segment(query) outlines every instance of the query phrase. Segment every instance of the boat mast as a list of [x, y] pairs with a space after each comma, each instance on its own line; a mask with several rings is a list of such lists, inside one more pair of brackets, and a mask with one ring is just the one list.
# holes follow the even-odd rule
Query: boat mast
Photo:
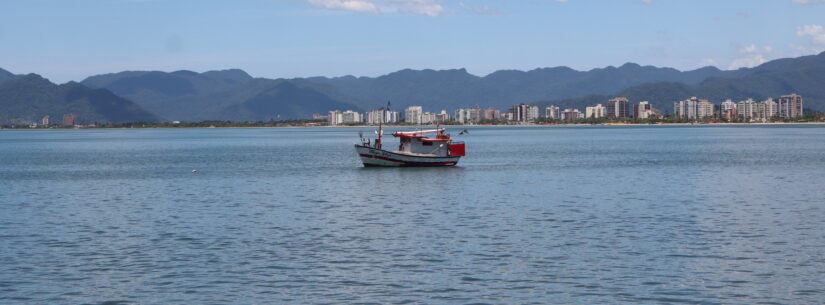
[[378, 137], [378, 142], [377, 140], [376, 147], [377, 149], [381, 149], [382, 143], [383, 126], [383, 122], [386, 118], [386, 114], [389, 110], [390, 112], [390, 107], [391, 105], [389, 101], [388, 102], [386, 109], [383, 107], [381, 107], [382, 112], [382, 116], [379, 120]]
[[381, 149], [382, 128], [385, 113], [382, 106], [382, 116], [379, 120], [379, 124], [377, 141], [375, 146], [377, 146], [374, 148]]

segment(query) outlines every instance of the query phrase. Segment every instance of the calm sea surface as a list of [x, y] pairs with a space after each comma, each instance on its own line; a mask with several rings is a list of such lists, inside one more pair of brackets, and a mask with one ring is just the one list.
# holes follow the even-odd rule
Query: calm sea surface
[[466, 137], [468, 155], [454, 168], [363, 169], [353, 150], [359, 128], [269, 129], [185, 129], [0, 131], [0, 302], [41, 304], [120, 303], [163, 304], [366, 303], [523, 304], [556, 303], [821, 304], [825, 298], [825, 126], [749, 126], [745, 127], [598, 127], [472, 128]]

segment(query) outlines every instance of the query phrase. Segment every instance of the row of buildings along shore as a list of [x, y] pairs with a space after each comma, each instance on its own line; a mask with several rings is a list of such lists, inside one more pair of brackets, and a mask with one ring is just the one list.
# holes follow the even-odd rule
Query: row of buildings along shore
[[[437, 113], [423, 111], [423, 106], [409, 106], [402, 112], [387, 110], [383, 108], [363, 113], [350, 110], [342, 111], [338, 110], [330, 111], [327, 116], [315, 115], [314, 119], [325, 119], [332, 125], [355, 124], [365, 124], [376, 125], [380, 123], [431, 124], [448, 123], [471, 124], [502, 121], [514, 123], [532, 123], [550, 121], [572, 121], [588, 119], [613, 119], [617, 120], [632, 119], [661, 119], [667, 117], [659, 110], [654, 108], [647, 100], [632, 104], [626, 97], [618, 97], [607, 100], [606, 104], [601, 104], [585, 107], [584, 112], [576, 108], [562, 108], [552, 105], [546, 106], [542, 117], [539, 106], [524, 104], [515, 105], [503, 113], [494, 107], [484, 108], [479, 107], [458, 109], [451, 116], [445, 109]], [[788, 94], [777, 99], [769, 98], [763, 101], [755, 101], [751, 99], [735, 102], [729, 99], [717, 106], [708, 100], [695, 97], [675, 102], [671, 117], [688, 120], [723, 119], [727, 121], [750, 122], [765, 122], [777, 119], [795, 119], [803, 116], [803, 97], [796, 94]]]
[[62, 121], [60, 123], [54, 122], [51, 116], [47, 115], [41, 118], [40, 124], [34, 122], [28, 123], [28, 127], [30, 128], [45, 127], [54, 126], [73, 127], [80, 126], [78, 123], [77, 116], [73, 113], [68, 113], [63, 115]]

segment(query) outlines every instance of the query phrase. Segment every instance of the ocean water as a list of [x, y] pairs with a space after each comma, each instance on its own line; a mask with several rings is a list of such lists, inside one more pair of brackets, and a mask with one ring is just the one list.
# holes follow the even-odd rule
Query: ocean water
[[468, 155], [454, 168], [362, 168], [352, 146], [361, 128], [63, 130], [47, 131], [0, 131], [0, 304], [335, 304], [346, 303], [419, 304], [683, 303], [692, 304], [821, 304], [825, 298], [825, 126], [788, 126], [698, 127], [477, 127], [458, 139], [466, 141]]

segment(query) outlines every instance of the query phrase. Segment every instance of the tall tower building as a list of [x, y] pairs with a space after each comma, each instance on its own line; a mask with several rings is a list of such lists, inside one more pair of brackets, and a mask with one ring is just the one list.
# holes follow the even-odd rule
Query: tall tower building
[[629, 118], [628, 105], [628, 99], [624, 97], [616, 97], [608, 101], [607, 112], [607, 116], [613, 118]]
[[63, 119], [63, 126], [72, 126], [76, 125], [76, 118], [75, 114], [71, 113], [67, 113], [69, 114], [64, 114]]
[[560, 107], [551, 105], [547, 107], [546, 108], [546, 112], [545, 117], [549, 119], [552, 119], [557, 120], [562, 118], [561, 115]]
[[795, 94], [791, 94], [789, 95], [784, 95], [779, 98], [777, 108], [778, 106], [778, 116], [785, 118], [792, 118], [799, 117], [803, 116], [803, 101], [802, 96]]

